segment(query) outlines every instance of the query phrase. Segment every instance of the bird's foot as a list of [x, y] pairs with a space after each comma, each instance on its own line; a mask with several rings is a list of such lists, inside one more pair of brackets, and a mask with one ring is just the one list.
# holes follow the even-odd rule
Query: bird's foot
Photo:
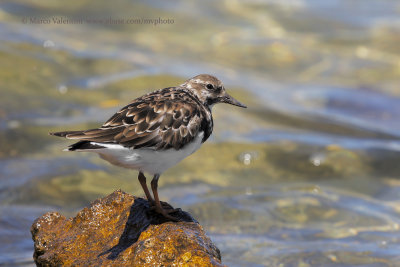
[[162, 207], [158, 206], [155, 206], [151, 207], [151, 209], [158, 213], [162, 215], [166, 218], [176, 222], [180, 220], [169, 214], [172, 213], [179, 211], [179, 209], [174, 209], [168, 204], [169, 207], [171, 207], [166, 209]]
[[176, 208], [176, 209], [166, 202], [164, 202], [160, 201], [161, 206], [158, 206], [155, 201], [150, 202], [149, 200], [150, 206], [150, 210], [154, 211], [164, 216], [164, 217], [174, 221], [179, 221], [178, 219], [170, 215], [172, 213], [174, 213], [179, 211], [182, 209]]
[[159, 209], [155, 206], [151, 206], [153, 207], [150, 207], [150, 209], [160, 213], [159, 210], [163, 210], [162, 211], [162, 213], [166, 213], [168, 214], [177, 212], [181, 210], [182, 209], [176, 208], [165, 208], [164, 206], [160, 209]]
[[147, 200], [150, 206], [151, 207], [155, 206], [155, 202], [154, 199], [150, 198], [149, 200], [147, 197]]
[[[166, 210], [168, 212], [166, 213], [171, 213], [176, 212], [180, 210], [179, 208], [177, 209], [173, 208], [170, 204], [166, 202], [160, 201], [160, 202], [162, 209]], [[156, 202], [152, 199], [150, 200], [148, 200], [150, 207], [151, 210], [155, 210], [157, 205], [156, 206]]]

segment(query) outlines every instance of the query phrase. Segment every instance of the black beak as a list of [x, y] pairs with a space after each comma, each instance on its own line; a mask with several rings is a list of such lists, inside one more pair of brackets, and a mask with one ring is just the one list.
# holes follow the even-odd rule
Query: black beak
[[226, 93], [225, 95], [220, 98], [220, 102], [223, 103], [225, 103], [233, 105], [244, 108], [247, 108], [247, 106], [246, 106], [228, 94]]

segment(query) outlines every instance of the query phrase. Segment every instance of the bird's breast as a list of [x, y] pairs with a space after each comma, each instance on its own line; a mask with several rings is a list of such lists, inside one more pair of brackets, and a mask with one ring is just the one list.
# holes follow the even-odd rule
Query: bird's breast
[[177, 150], [173, 148], [162, 150], [156, 150], [148, 148], [131, 149], [118, 145], [110, 145], [110, 147], [105, 149], [100, 149], [96, 151], [105, 160], [115, 165], [127, 168], [135, 169], [152, 174], [160, 174], [176, 164], [196, 151], [200, 148], [204, 136], [204, 132], [199, 132], [193, 140], [180, 149]]

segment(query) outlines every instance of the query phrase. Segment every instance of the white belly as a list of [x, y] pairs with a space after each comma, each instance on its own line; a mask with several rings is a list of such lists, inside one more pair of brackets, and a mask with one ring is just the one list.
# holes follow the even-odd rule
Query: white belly
[[187, 145], [183, 148], [179, 150], [172, 149], [157, 151], [147, 148], [131, 149], [115, 144], [109, 144], [99, 143], [99, 145], [108, 147], [108, 148], [91, 150], [91, 152], [95, 152], [99, 154], [101, 158], [108, 161], [113, 164], [122, 167], [134, 169], [154, 175], [155, 174], [160, 174], [169, 168], [175, 165], [188, 156], [200, 148], [204, 134], [203, 131], [196, 136], [193, 142]]

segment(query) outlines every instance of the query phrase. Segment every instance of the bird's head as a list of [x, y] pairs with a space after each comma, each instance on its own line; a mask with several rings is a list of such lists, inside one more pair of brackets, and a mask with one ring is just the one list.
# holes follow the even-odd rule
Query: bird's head
[[225, 103], [241, 107], [246, 109], [246, 106], [235, 99], [227, 93], [222, 83], [219, 79], [214, 76], [206, 74], [200, 74], [184, 82], [181, 86], [182, 87], [188, 90], [193, 94], [205, 105], [211, 108], [214, 104], [221, 103]]

